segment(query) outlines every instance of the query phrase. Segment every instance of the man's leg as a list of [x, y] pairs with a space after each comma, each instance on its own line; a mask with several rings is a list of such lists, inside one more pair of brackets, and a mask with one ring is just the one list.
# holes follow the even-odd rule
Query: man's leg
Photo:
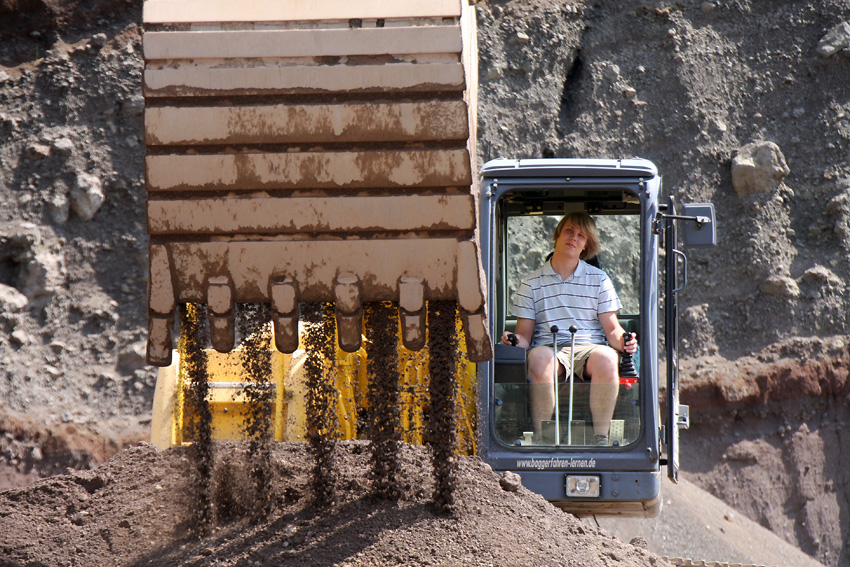
[[617, 351], [607, 346], [601, 346], [592, 351], [589, 355], [585, 369], [585, 375], [590, 377], [590, 396], [589, 403], [593, 421], [594, 435], [607, 438], [619, 391], [618, 356]]
[[[529, 383], [530, 408], [532, 421], [535, 432], [539, 439], [542, 433], [542, 421], [552, 419], [555, 407], [554, 378], [555, 359], [551, 347], [540, 346], [532, 349], [528, 352], [527, 361]], [[563, 370], [559, 368], [559, 375]]]

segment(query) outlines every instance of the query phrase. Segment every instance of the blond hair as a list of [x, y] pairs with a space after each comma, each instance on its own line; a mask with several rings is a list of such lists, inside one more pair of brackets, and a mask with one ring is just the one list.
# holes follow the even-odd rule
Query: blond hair
[[599, 251], [599, 237], [595, 222], [590, 215], [583, 211], [574, 211], [564, 216], [558, 224], [554, 232], [553, 241], [557, 241], [561, 233], [566, 222], [570, 222], [586, 235], [587, 239], [585, 249], [581, 252], [580, 257], [583, 260], [588, 260], [594, 257]]

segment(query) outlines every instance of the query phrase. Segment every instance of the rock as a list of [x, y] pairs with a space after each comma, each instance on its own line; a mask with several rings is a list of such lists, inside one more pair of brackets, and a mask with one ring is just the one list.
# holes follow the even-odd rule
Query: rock
[[97, 48], [103, 47], [106, 43], [107, 37], [105, 33], [98, 33], [91, 37], [90, 41], [91, 45]]
[[48, 211], [50, 216], [54, 223], [59, 224], [64, 224], [68, 220], [70, 212], [70, 203], [67, 195], [61, 193], [54, 196], [48, 203]]
[[31, 300], [44, 296], [50, 295], [64, 282], [64, 273], [62, 257], [41, 246], [32, 248], [32, 255], [22, 271], [18, 284], [21, 291]]
[[21, 346], [28, 344], [32, 342], [31, 338], [27, 332], [21, 329], [17, 329], [11, 333], [11, 339], [16, 345]]
[[502, 474], [500, 478], [499, 483], [502, 489], [508, 492], [514, 492], [518, 490], [522, 484], [521, 481], [521, 477], [517, 474], [509, 471]]
[[27, 307], [29, 300], [27, 296], [12, 286], [0, 283], [0, 309], [6, 312], [13, 311], [19, 311]]
[[147, 365], [146, 358], [146, 341], [139, 341], [126, 346], [118, 355], [118, 369], [125, 372], [130, 373], [143, 368]]
[[629, 543], [634, 546], [642, 549], [649, 550], [649, 546], [647, 541], [644, 537], [640, 536], [635, 536], [637, 537], [632, 538]]
[[824, 286], [832, 288], [843, 288], [844, 284], [841, 278], [824, 266], [816, 265], [813, 267], [808, 269], [801, 278], [805, 283], [814, 283], [815, 285]]
[[614, 64], [608, 64], [603, 70], [603, 75], [608, 79], [612, 81], [618, 80], [620, 76], [620, 67]]
[[60, 155], [70, 155], [73, 151], [74, 147], [74, 143], [70, 138], [64, 137], [60, 137], [52, 142], [52, 147], [55, 152]]
[[732, 163], [732, 180], [734, 188], [739, 197], [757, 193], [765, 193], [776, 189], [790, 172], [780, 148], [775, 143], [767, 141], [758, 141], [746, 145], [739, 149]]
[[832, 230], [839, 238], [842, 244], [845, 248], [850, 248], [850, 180], [843, 180], [842, 185], [844, 186], [842, 193], [831, 199], [827, 204], [825, 210], [832, 217], [833, 221]]
[[819, 55], [823, 57], [829, 57], [840, 51], [850, 48], [850, 25], [846, 22], [841, 22], [830, 30], [819, 42], [816, 50]]
[[504, 74], [505, 70], [503, 66], [499, 65], [494, 65], [487, 68], [484, 74], [484, 78], [487, 80], [496, 80], [502, 78]]
[[56, 288], [64, 283], [65, 272], [62, 255], [51, 252], [50, 248], [43, 243], [38, 228], [30, 223], [19, 223], [6, 228], [6, 238], [0, 240], [0, 258], [10, 262], [17, 266], [15, 279], [9, 283], [28, 298], [31, 303], [35, 299], [52, 294]]
[[105, 197], [102, 190], [102, 182], [98, 177], [85, 173], [80, 173], [77, 177], [77, 183], [71, 190], [71, 208], [82, 220], [87, 221], [92, 219], [105, 200]]
[[764, 451], [762, 449], [763, 441], [756, 441], [744, 440], [729, 447], [722, 455], [723, 460], [739, 462], [747, 464], [753, 464], [758, 462], [759, 455]]
[[800, 293], [799, 287], [795, 280], [786, 276], [774, 276], [760, 284], [759, 289], [764, 293], [770, 295], [774, 295], [790, 297], [798, 297]]
[[27, 158], [34, 161], [42, 159], [48, 157], [50, 154], [50, 147], [46, 145], [35, 143], [29, 145], [25, 148], [24, 155]]
[[706, 14], [710, 13], [716, 9], [717, 5], [713, 2], [708, 1], [704, 1], [701, 5], [701, 11]]

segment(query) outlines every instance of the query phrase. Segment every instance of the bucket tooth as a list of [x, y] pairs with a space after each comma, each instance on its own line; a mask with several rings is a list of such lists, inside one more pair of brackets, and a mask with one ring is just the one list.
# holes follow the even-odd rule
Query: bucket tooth
[[335, 315], [336, 315], [339, 346], [345, 352], [355, 352], [360, 349], [362, 338], [362, 323], [363, 315], [361, 299], [361, 291], [358, 278], [352, 275], [346, 274], [337, 277], [335, 282], [334, 289]]
[[149, 319], [149, 336], [147, 346], [147, 360], [149, 364], [156, 366], [170, 366], [172, 359], [172, 353], [173, 345], [172, 336], [173, 316], [160, 317], [152, 315]]
[[207, 293], [208, 312], [210, 327], [210, 338], [213, 348], [219, 352], [229, 352], [233, 349], [235, 341], [235, 325], [234, 294], [233, 282], [227, 277], [213, 277], [208, 280]]
[[485, 287], [482, 280], [483, 274], [479, 267], [480, 263], [479, 251], [476, 244], [472, 241], [465, 241], [458, 244], [457, 276], [456, 285], [458, 296], [458, 306], [462, 319], [469, 359], [473, 362], [483, 362], [492, 359], [492, 346], [488, 331], [484, 305], [483, 291]]
[[426, 342], [426, 316], [424, 294], [424, 282], [422, 278], [404, 276], [399, 279], [399, 316], [401, 324], [403, 346], [409, 350], [417, 351], [423, 348]]
[[475, 362], [484, 362], [490, 360], [493, 356], [491, 343], [487, 327], [486, 316], [482, 313], [467, 313], [461, 310], [460, 314], [462, 319], [467, 348], [467, 354], [470, 361]]
[[298, 349], [299, 343], [298, 327], [299, 315], [299, 296], [297, 284], [294, 280], [287, 278], [272, 280], [269, 286], [269, 295], [271, 299], [275, 344], [278, 351], [285, 353], [292, 353]]
[[458, 304], [460, 309], [469, 313], [476, 313], [484, 306], [483, 290], [485, 286], [483, 282], [483, 272], [480, 268], [481, 264], [477, 247], [472, 240], [458, 243], [458, 250], [456, 284]]

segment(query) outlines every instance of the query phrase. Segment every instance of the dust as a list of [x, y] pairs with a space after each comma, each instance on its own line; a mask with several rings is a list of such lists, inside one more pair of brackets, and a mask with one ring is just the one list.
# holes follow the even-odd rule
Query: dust
[[398, 481], [399, 466], [400, 420], [399, 389], [400, 383], [397, 333], [398, 329], [397, 311], [391, 303], [383, 302], [367, 304], [364, 309], [367, 343], [367, 367], [370, 378], [368, 392], [369, 409], [371, 418], [369, 432], [371, 443], [371, 471], [373, 491], [376, 496], [396, 501], [400, 496]]
[[457, 447], [456, 416], [455, 414], [457, 389], [456, 368], [457, 337], [456, 330], [456, 303], [448, 301], [429, 301], [428, 306], [428, 347], [430, 352], [429, 365], [430, 382], [429, 387], [431, 406], [429, 429], [435, 480], [434, 503], [437, 510], [450, 511], [454, 504], [454, 493], [456, 485], [457, 466], [455, 454]]

